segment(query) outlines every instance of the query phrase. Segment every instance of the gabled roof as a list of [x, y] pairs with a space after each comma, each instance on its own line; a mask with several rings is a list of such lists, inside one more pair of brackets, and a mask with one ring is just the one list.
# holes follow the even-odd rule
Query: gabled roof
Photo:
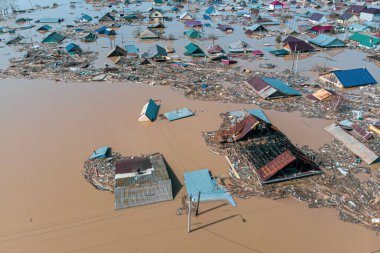
[[213, 54], [218, 53], [222, 53], [225, 51], [218, 45], [213, 45], [215, 46], [211, 46], [208, 50], [207, 49], [208, 53]]
[[80, 52], [82, 51], [80, 47], [77, 44], [71, 43], [67, 45], [65, 49], [66, 49], [67, 52], [72, 53]]
[[366, 8], [368, 9], [364, 9], [362, 12], [362, 13], [366, 13], [370, 14], [379, 15], [380, 13], [380, 9], [376, 8]]
[[289, 150], [285, 150], [285, 151], [276, 157], [267, 164], [261, 168], [257, 170], [257, 172], [263, 182], [268, 180], [278, 172], [293, 162], [297, 159]]
[[47, 31], [53, 28], [52, 27], [52, 26], [45, 24], [47, 25], [44, 25], [37, 29], [37, 31]]
[[366, 9], [366, 6], [360, 5], [351, 5], [349, 9], [348, 8], [346, 12], [357, 14], [361, 12]]
[[56, 32], [54, 32], [50, 34], [42, 40], [42, 43], [58, 43], [62, 42], [65, 38], [66, 37]]
[[308, 41], [311, 43], [317, 45], [321, 47], [331, 48], [336, 47], [344, 47], [346, 46], [344, 42], [334, 37], [323, 34], [321, 34], [316, 37]]
[[185, 24], [185, 26], [189, 27], [193, 27], [202, 26], [202, 22], [201, 21], [197, 21], [191, 20], [190, 21], [186, 21]]
[[247, 30], [255, 32], [258, 31], [263, 31], [267, 32], [268, 31], [265, 27], [260, 24], [253, 24], [253, 25], [247, 28]]
[[117, 46], [111, 50], [108, 54], [107, 57], [114, 57], [121, 56], [125, 56], [127, 53], [124, 49], [119, 46]]
[[293, 42], [302, 41], [302, 40], [292, 36], [288, 36], [287, 38], [283, 40], [284, 45], [285, 44], [291, 42]]
[[106, 146], [102, 147], [101, 147], [97, 149], [93, 152], [89, 158], [89, 160], [100, 158], [105, 158], [109, 157], [112, 153], [111, 148]]
[[147, 52], [142, 55], [143, 58], [150, 58], [148, 59], [156, 58], [160, 58], [164, 56], [167, 56], [167, 52], [166, 52], [165, 48], [164, 48], [159, 45], [156, 45], [149, 47]]
[[126, 44], [125, 49], [128, 55], [129, 54], [137, 54], [139, 53], [139, 49], [134, 45], [127, 45]]
[[189, 44], [185, 46], [186, 51], [185, 54], [186, 55], [192, 55], [203, 54], [204, 56], [204, 53], [202, 49], [197, 45], [193, 43], [189, 43]]
[[92, 17], [86, 14], [85, 14], [79, 19], [83, 20], [90, 21], [92, 20]]
[[284, 46], [288, 45], [292, 53], [293, 52], [303, 52], [314, 51], [315, 49], [314, 47], [304, 41], [300, 40], [301, 41], [292, 41], [285, 44]]
[[191, 29], [184, 32], [184, 33], [187, 37], [192, 38], [198, 38], [200, 35], [201, 34], [197, 31], [193, 29]]
[[317, 13], [313, 13], [310, 17], [309, 19], [313, 21], [320, 21], [324, 16], [323, 14]]
[[341, 15], [340, 15], [339, 19], [342, 20], [349, 20], [352, 16], [353, 18], [354, 14], [347, 12], [345, 13], [344, 13]]
[[297, 91], [290, 87], [288, 85], [277, 79], [269, 78], [261, 78], [254, 76], [247, 80], [247, 82], [263, 99], [267, 99], [283, 97], [292, 96], [301, 96], [301, 94]]
[[109, 12], [107, 13], [102, 17], [100, 18], [99, 19], [100, 22], [105, 21], [114, 21], [116, 20], [114, 16], [110, 13]]
[[147, 29], [144, 31], [139, 35], [141, 39], [156, 39], [160, 37], [155, 33], [148, 29]]
[[81, 39], [85, 42], [93, 42], [97, 40], [98, 36], [97, 34], [91, 32], [89, 33], [84, 37]]
[[357, 68], [359, 69], [342, 70], [338, 70], [332, 71], [329, 73], [334, 73], [336, 77], [339, 81], [345, 88], [362, 86], [364, 85], [377, 84], [377, 82], [374, 78], [369, 72], [366, 68]]

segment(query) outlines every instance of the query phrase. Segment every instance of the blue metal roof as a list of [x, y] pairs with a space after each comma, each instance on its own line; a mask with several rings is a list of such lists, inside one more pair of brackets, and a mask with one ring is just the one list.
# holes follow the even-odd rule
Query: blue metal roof
[[346, 88], [372, 84], [377, 84], [377, 82], [374, 78], [369, 72], [366, 68], [357, 68], [359, 69], [344, 70], [340, 70], [332, 71], [343, 86], [344, 87]]
[[205, 10], [205, 13], [209, 15], [214, 13], [216, 10], [213, 6], [211, 6]]
[[152, 121], [154, 121], [156, 118], [159, 110], [159, 106], [151, 99], [149, 99], [147, 108], [145, 112], [145, 115]]
[[84, 14], [81, 18], [82, 20], [91, 21], [92, 19], [92, 17], [86, 14]]
[[81, 49], [77, 44], [71, 43], [66, 46], [66, 51], [69, 52], [81, 51]]
[[277, 79], [271, 78], [265, 78], [265, 77], [261, 79], [263, 80], [271, 86], [278, 90], [279, 91], [286, 94], [290, 95], [301, 96], [301, 94], [297, 91], [281, 81]]
[[224, 200], [228, 201], [235, 208], [236, 204], [232, 196], [228, 191], [217, 184], [216, 180], [212, 179], [208, 170], [209, 169], [202, 169], [197, 171], [187, 172], [184, 173], [184, 178], [186, 190], [188, 195], [191, 196], [193, 201], [197, 201], [199, 192], [200, 192], [200, 201]]
[[264, 111], [260, 109], [246, 109], [248, 110], [243, 110], [230, 112], [228, 113], [229, 115], [237, 117], [239, 121], [240, 120], [244, 118], [245, 112], [247, 112], [252, 115], [270, 124], [272, 123], [266, 115]]
[[191, 116], [195, 115], [194, 114], [190, 109], [186, 108], [181, 108], [183, 109], [177, 109], [177, 110], [165, 113], [164, 114], [165, 117], [170, 121], [172, 121], [180, 119]]
[[111, 154], [111, 148], [106, 146], [102, 146], [104, 147], [101, 147], [94, 151], [89, 158], [90, 160], [93, 159], [102, 158], [106, 158], [110, 156]]

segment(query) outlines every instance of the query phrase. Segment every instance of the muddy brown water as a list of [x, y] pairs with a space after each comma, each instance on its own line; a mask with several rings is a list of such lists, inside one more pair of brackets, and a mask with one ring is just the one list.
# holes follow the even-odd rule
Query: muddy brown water
[[[8, 253], [39, 252], [213, 252], [370, 252], [380, 249], [380, 238], [374, 233], [358, 225], [341, 222], [336, 211], [331, 209], [310, 209], [304, 204], [292, 199], [274, 201], [265, 199], [237, 200], [238, 207], [234, 208], [219, 202], [201, 203], [201, 216], [192, 219], [194, 232], [187, 234], [186, 216], [176, 216], [176, 210], [180, 205], [180, 196], [186, 192], [183, 186], [173, 201], [118, 211], [113, 210], [113, 194], [106, 192], [98, 191], [82, 178], [81, 171], [83, 163], [95, 148], [106, 145], [125, 155], [136, 155], [142, 153], [161, 152], [178, 178], [183, 184], [183, 172], [204, 168], [210, 169], [214, 175], [226, 175], [228, 166], [223, 157], [211, 153], [202, 138], [201, 131], [217, 130], [221, 122], [219, 114], [227, 111], [255, 107], [248, 105], [194, 101], [188, 100], [168, 87], [155, 87], [125, 83], [100, 83], [75, 84], [36, 80], [0, 80], [0, 123], [1, 157], [0, 198], [2, 202], [0, 210], [0, 252]], [[330, 121], [303, 118], [296, 114], [267, 111], [267, 115], [273, 123], [286, 133], [293, 142], [299, 145], [307, 144], [316, 149], [332, 139], [323, 129]], [[196, 112], [196, 116], [173, 122], [159, 120], [151, 124], [142, 124], [136, 121], [141, 108], [148, 98], [161, 99], [160, 113], [186, 106]]]

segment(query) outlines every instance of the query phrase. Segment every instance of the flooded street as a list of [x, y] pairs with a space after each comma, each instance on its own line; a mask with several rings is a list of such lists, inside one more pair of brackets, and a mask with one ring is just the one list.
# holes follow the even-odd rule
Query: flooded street
[[[185, 252], [229, 252], [234, 251], [245, 252], [371, 252], [380, 248], [380, 242], [376, 234], [359, 226], [339, 221], [335, 210], [311, 209], [292, 199], [274, 201], [262, 199], [239, 200], [236, 208], [224, 205], [209, 213], [205, 212], [193, 220], [194, 226], [207, 226], [191, 234], [186, 233], [186, 216], [176, 216], [175, 211], [180, 205], [180, 197], [184, 192], [184, 186], [173, 201], [118, 211], [113, 211], [113, 194], [96, 190], [81, 177], [82, 164], [96, 147], [107, 145], [125, 155], [162, 152], [178, 178], [183, 184], [183, 172], [201, 168], [209, 168], [216, 176], [226, 173], [228, 165], [224, 158], [209, 152], [200, 132], [218, 128], [220, 122], [219, 113], [244, 108], [248, 105], [192, 101], [166, 87], [150, 87], [127, 83], [113, 84], [76, 84], [34, 80], [1, 80], [0, 109], [1, 121], [0, 132], [2, 143], [0, 150], [2, 154], [0, 183], [3, 190], [0, 194], [2, 199], [0, 237], [0, 252], [111, 252], [129, 249], [128, 252], [174, 252], [173, 249], [178, 248]], [[274, 124], [284, 131], [295, 144], [302, 145], [308, 144], [315, 148], [333, 139], [322, 129], [330, 122], [322, 120], [310, 120], [293, 114], [268, 111], [267, 114]], [[162, 120], [146, 125], [136, 121], [142, 106], [148, 98], [161, 99], [160, 113], [180, 107], [187, 107], [197, 112], [195, 116], [174, 123]], [[221, 203], [201, 204], [201, 211], [220, 206]], [[273, 238], [278, 238], [276, 243], [271, 242]], [[247, 221], [243, 222], [239, 215]]]

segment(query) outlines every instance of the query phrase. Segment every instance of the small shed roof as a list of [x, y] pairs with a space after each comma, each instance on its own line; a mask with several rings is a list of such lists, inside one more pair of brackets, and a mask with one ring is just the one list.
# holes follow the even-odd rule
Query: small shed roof
[[104, 147], [101, 147], [97, 149], [91, 154], [89, 158], [90, 160], [100, 158], [105, 158], [109, 157], [112, 153], [111, 148], [106, 146], [102, 146]]

